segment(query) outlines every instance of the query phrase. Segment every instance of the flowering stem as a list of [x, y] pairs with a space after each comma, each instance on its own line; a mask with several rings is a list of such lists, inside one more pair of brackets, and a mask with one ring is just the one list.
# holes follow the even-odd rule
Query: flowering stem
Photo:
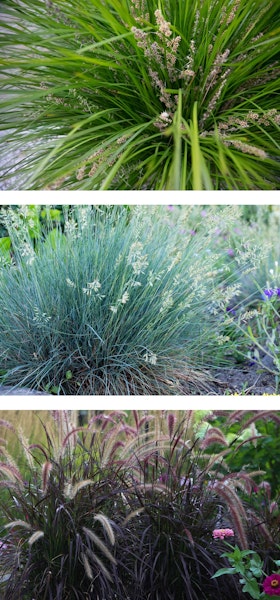
[[168, 185], [168, 189], [173, 190], [181, 190], [181, 176], [182, 148], [182, 91], [183, 90], [179, 89], [178, 96], [178, 106], [174, 117], [172, 131], [173, 131], [174, 147], [174, 155], [173, 162], [171, 168], [171, 176]]

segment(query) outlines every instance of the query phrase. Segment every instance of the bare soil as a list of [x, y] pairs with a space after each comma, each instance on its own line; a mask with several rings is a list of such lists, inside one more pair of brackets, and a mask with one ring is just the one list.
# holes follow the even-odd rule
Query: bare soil
[[278, 393], [275, 375], [267, 370], [263, 369], [258, 364], [241, 364], [234, 367], [218, 369], [215, 373], [215, 381], [212, 386], [211, 394], [218, 395], [236, 394], [247, 395], [273, 395]]

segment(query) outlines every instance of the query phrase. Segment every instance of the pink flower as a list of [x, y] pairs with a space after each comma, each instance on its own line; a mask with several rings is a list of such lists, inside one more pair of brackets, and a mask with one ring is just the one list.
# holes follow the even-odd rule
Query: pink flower
[[226, 537], [230, 537], [234, 536], [234, 532], [232, 529], [226, 528], [224, 529], [217, 529], [213, 530], [213, 534], [214, 539], [223, 539]]
[[272, 596], [280, 596], [280, 574], [273, 574], [271, 575], [266, 577], [262, 585], [263, 585], [263, 589], [266, 594]]

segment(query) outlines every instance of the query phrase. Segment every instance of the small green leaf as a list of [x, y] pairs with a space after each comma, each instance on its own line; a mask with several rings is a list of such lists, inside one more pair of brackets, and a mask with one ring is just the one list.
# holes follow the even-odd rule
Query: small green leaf
[[50, 209], [50, 216], [52, 220], [54, 220], [59, 221], [61, 217], [61, 210], [57, 209]]
[[8, 251], [11, 246], [11, 242], [10, 237], [1, 237], [0, 240], [0, 251]]
[[227, 568], [222, 568], [217, 571], [211, 578], [214, 578], [222, 576], [220, 575], [232, 574], [236, 573], [236, 572], [235, 568], [231, 567]]
[[2, 262], [10, 263], [11, 261], [11, 257], [10, 252], [11, 242], [10, 237], [3, 237], [1, 238], [0, 239], [0, 254], [2, 258]]
[[57, 395], [59, 394], [59, 387], [57, 386], [52, 386], [50, 390], [51, 393]]
[[250, 580], [249, 582], [248, 579], [242, 589], [243, 592], [246, 592], [250, 594], [253, 599], [258, 600], [260, 597], [260, 589], [258, 584], [256, 580], [254, 579]]

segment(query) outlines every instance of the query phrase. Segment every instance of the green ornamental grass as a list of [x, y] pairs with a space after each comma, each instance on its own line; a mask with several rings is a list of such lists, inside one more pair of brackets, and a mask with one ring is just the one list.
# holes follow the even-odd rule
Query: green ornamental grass
[[279, 187], [280, 168], [279, 161], [279, 73], [280, 12], [278, 0], [167, 0], [163, 3], [147, 0], [6, 0], [2, 7], [1, 54], [2, 100], [2, 178], [4, 188], [31, 189], [109, 190], [114, 189], [179, 189], [250, 189], [272, 190]]
[[[12, 245], [12, 264], [3, 263], [0, 282], [0, 367], [5, 384], [30, 387], [62, 394], [171, 394], [207, 391], [208, 367], [224, 362], [230, 342], [224, 331], [229, 316], [226, 309], [232, 297], [238, 293], [238, 283], [232, 282], [227, 265], [222, 262], [222, 254], [211, 246], [215, 230], [221, 224], [235, 222], [237, 208], [229, 206], [219, 211], [210, 206], [207, 218], [202, 218], [197, 234], [187, 228], [192, 207], [188, 207], [175, 219], [168, 207], [138, 206], [129, 211], [124, 207], [112, 207], [108, 211], [96, 206], [73, 206], [65, 210], [63, 227], [57, 224], [34, 243], [20, 211], [2, 211], [2, 219], [8, 229]], [[246, 268], [251, 260], [244, 252], [240, 269]]]

